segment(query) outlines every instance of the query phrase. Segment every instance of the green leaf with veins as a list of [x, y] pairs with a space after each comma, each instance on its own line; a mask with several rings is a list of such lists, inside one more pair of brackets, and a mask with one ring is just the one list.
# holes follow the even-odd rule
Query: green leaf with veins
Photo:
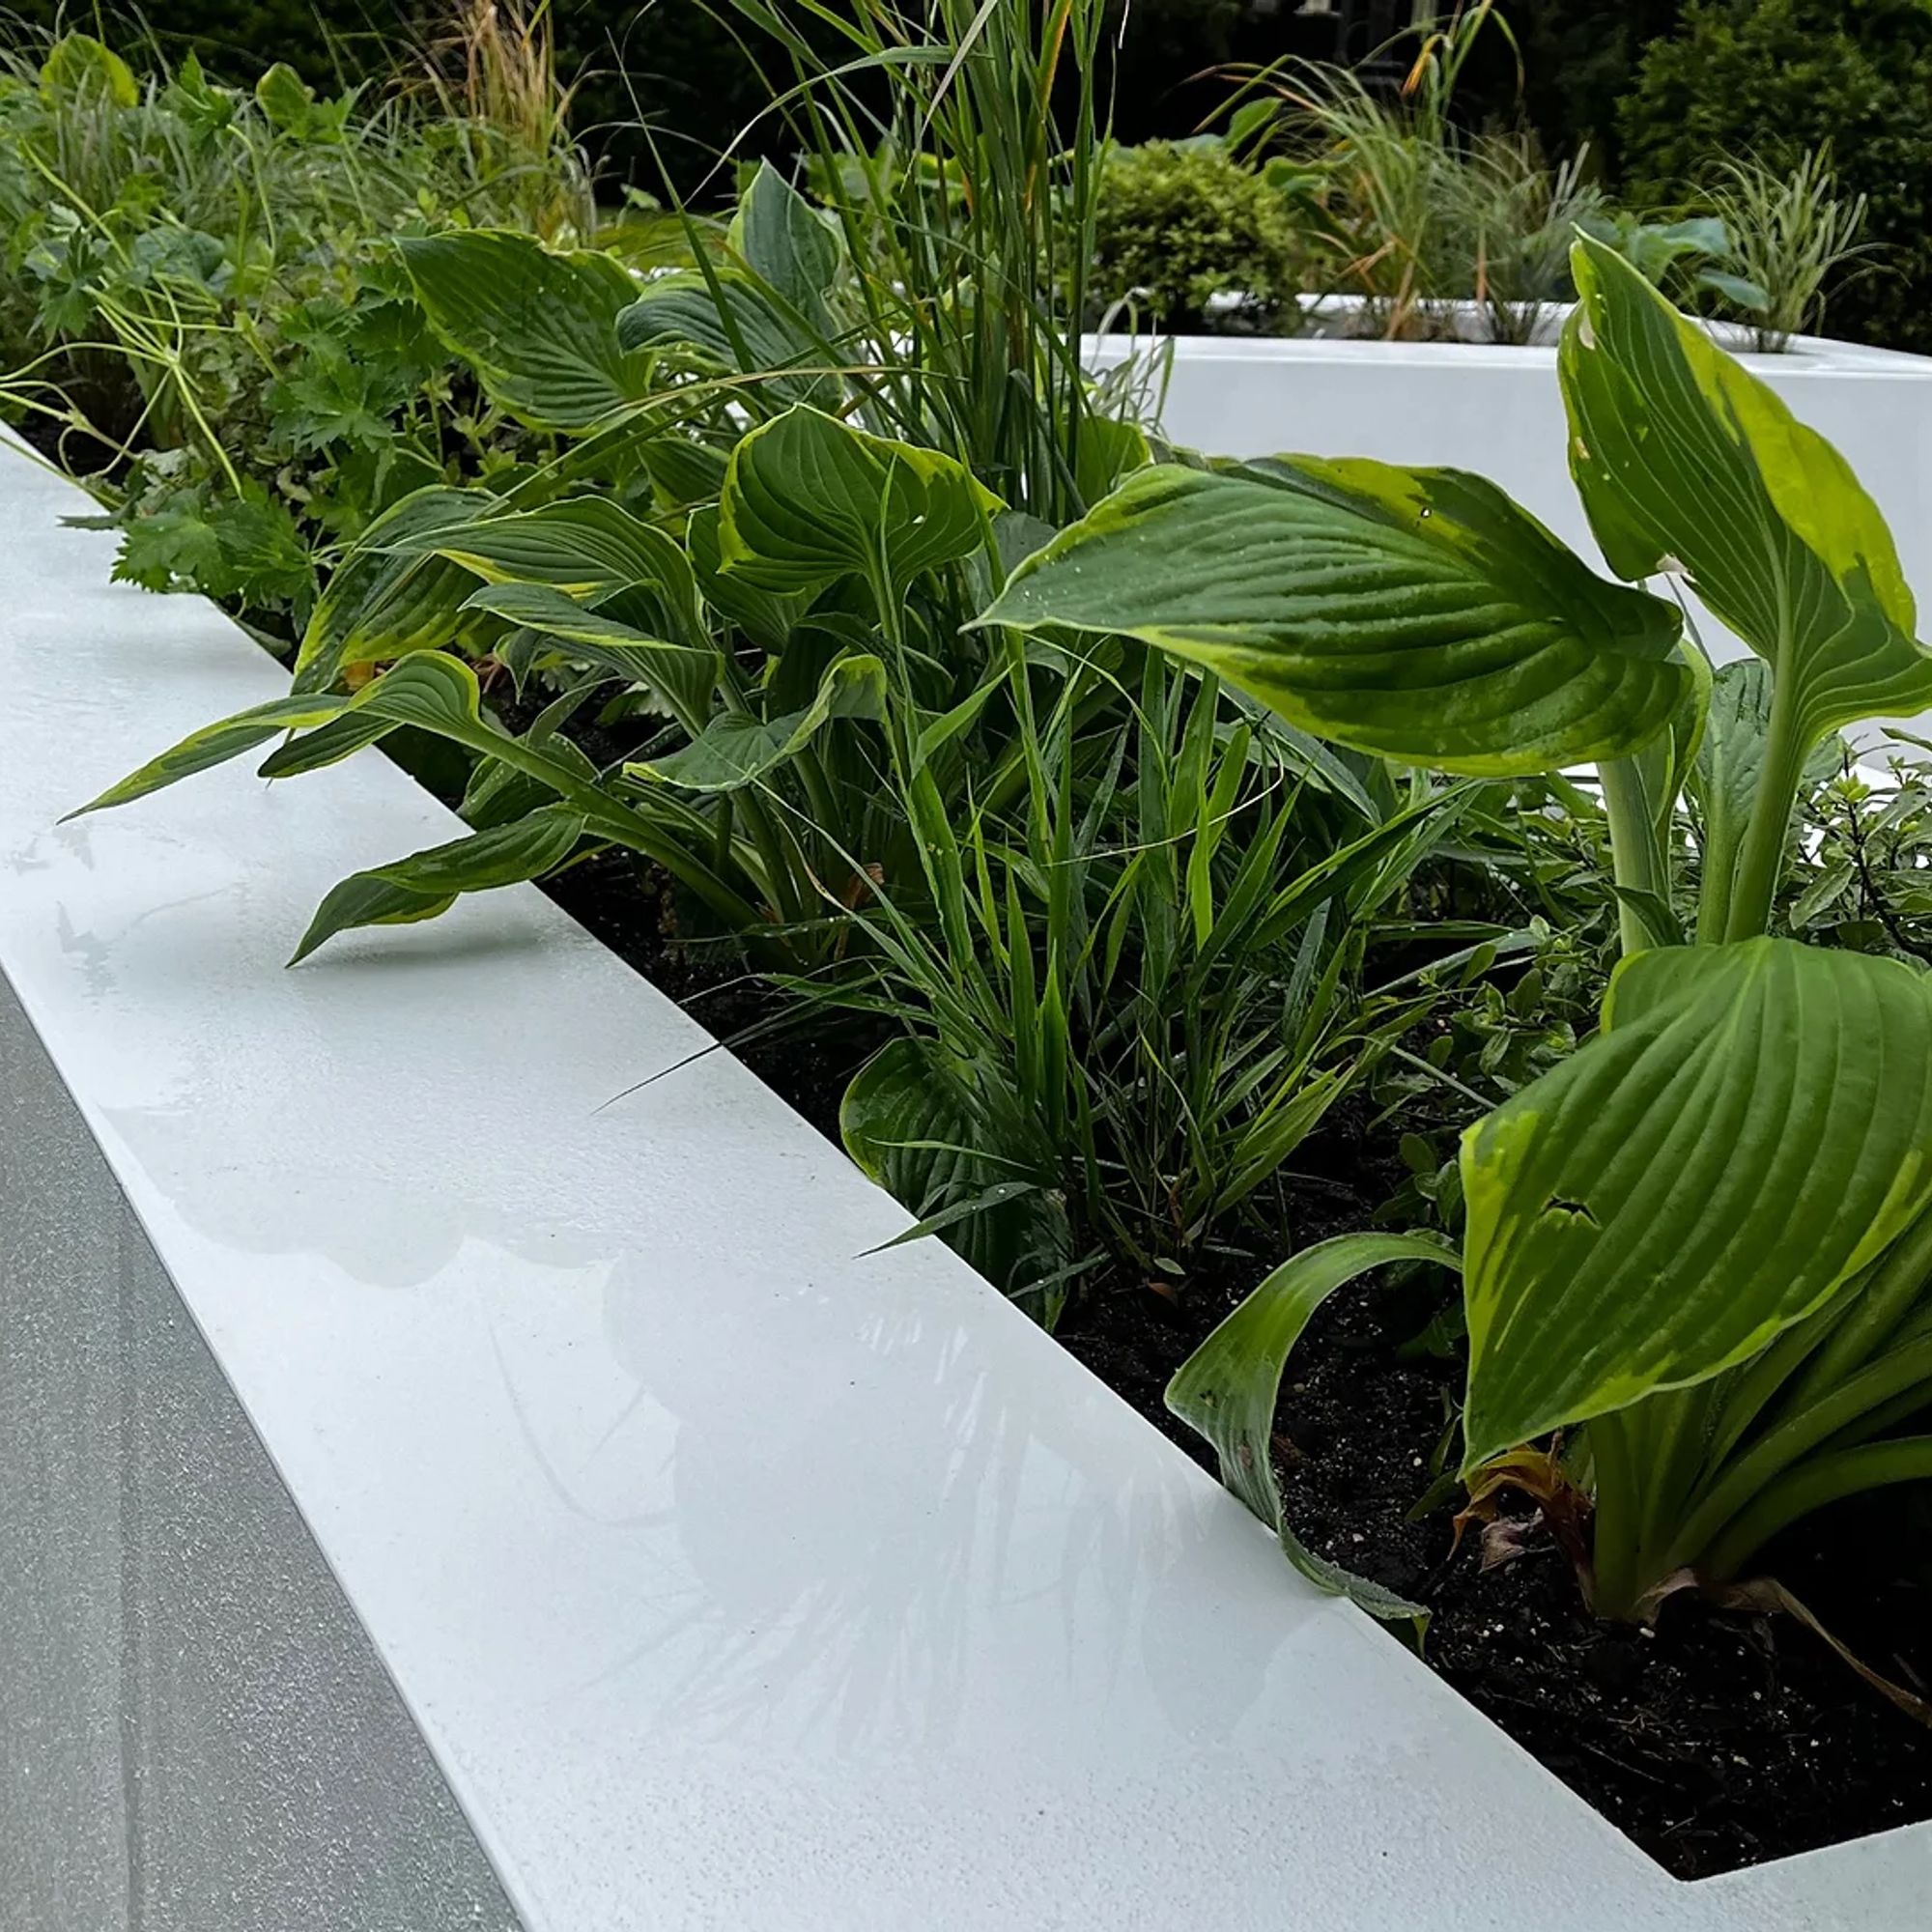
[[1565, 329], [1558, 363], [1571, 429], [1571, 469], [1599, 543], [1615, 573], [1634, 582], [1665, 571], [1680, 573], [1713, 612], [1772, 667], [1804, 746], [1866, 718], [1909, 715], [1932, 706], [1932, 655], [1915, 639], [1917, 611], [1886, 522], [1834, 446], [1797, 419], [1780, 397], [1718, 348], [1613, 251], [1586, 239], [1572, 253], [1580, 302]]
[[846, 250], [836, 217], [811, 206], [765, 160], [761, 161], [750, 187], [745, 191], [730, 228], [730, 244], [757, 277], [823, 333], [831, 332], [824, 299], [837, 277]]
[[1763, 938], [1719, 946], [1656, 949], [1629, 956], [1615, 969], [1601, 1035], [1465, 1133], [1460, 1161], [1467, 1211], [1465, 1294], [1470, 1341], [1465, 1467], [1554, 1429], [1628, 1406], [1656, 1390], [1690, 1386], [1748, 1358], [1825, 1302], [1932, 1200], [1932, 978], [1894, 961]]
[[436, 554], [428, 533], [469, 524], [490, 499], [474, 492], [434, 486], [414, 493], [376, 519], [326, 585], [304, 631], [296, 665], [296, 690], [328, 689], [349, 667], [448, 645], [461, 636], [467, 624], [460, 606], [474, 581], [469, 572]]
[[806, 593], [851, 576], [902, 587], [913, 577], [964, 559], [986, 542], [990, 518], [1005, 506], [957, 461], [939, 452], [874, 436], [802, 406], [747, 434], [731, 454], [721, 503], [719, 537], [722, 572], [770, 593]]
[[584, 816], [563, 806], [547, 805], [511, 823], [477, 832], [345, 879], [327, 895], [289, 963], [298, 964], [333, 935], [355, 926], [416, 922], [440, 915], [462, 894], [493, 890], [537, 878], [554, 869], [570, 856], [584, 829]]
[[767, 404], [837, 407], [843, 390], [831, 366], [837, 352], [786, 314], [753, 279], [729, 268], [679, 272], [654, 278], [617, 319], [618, 339], [629, 350], [679, 348], [705, 369], [743, 378], [744, 402], [754, 410]]
[[1310, 732], [1390, 758], [1477, 776], [1520, 775], [1635, 752], [1665, 727], [1692, 682], [1677, 652], [1682, 619], [1672, 605], [1602, 580], [1491, 483], [1460, 471], [1289, 457], [1207, 470], [1168, 465], [1146, 469], [1020, 566], [979, 624], [1127, 635], [1212, 670]]
[[470, 367], [490, 397], [518, 419], [535, 428], [581, 434], [651, 395], [650, 358], [618, 344], [616, 319], [637, 295], [637, 285], [614, 258], [598, 251], [553, 253], [529, 236], [481, 230], [402, 240], [397, 243], [429, 323], [445, 344]]

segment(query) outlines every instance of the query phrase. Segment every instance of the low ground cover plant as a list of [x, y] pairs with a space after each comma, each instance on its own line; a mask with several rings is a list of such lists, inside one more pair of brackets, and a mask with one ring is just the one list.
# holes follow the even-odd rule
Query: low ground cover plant
[[505, 220], [565, 241], [594, 220], [587, 181], [560, 124], [537, 131], [510, 116], [496, 81], [510, 56], [472, 49], [466, 72], [478, 107], [355, 90], [326, 99], [278, 65], [246, 93], [213, 81], [193, 58], [142, 75], [94, 36], [72, 32], [57, 40], [17, 40], [0, 59], [0, 409], [93, 484], [126, 537], [122, 574], [152, 588], [193, 587], [226, 599], [270, 632], [300, 631], [335, 554], [381, 512], [425, 483], [499, 471], [542, 450], [470, 384], [430, 329], [391, 246], [396, 237]]

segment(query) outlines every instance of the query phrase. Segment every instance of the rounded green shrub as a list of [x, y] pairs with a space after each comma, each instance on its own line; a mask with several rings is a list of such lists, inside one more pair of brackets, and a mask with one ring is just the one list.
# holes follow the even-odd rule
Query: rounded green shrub
[[1833, 296], [1828, 316], [1832, 332], [1900, 348], [1932, 351], [1932, 0], [1690, 0], [1677, 34], [1651, 45], [1620, 115], [1626, 190], [1634, 198], [1664, 200], [1708, 178], [1726, 157], [1751, 156], [1779, 171], [1795, 168], [1808, 150], [1828, 142], [1841, 193], [1869, 197], [1868, 240], [1877, 245], [1870, 268]]
[[[1205, 327], [1268, 329], [1293, 318], [1296, 289], [1294, 225], [1286, 196], [1212, 140], [1157, 142], [1111, 151], [1105, 165], [1089, 286], [1095, 311], [1130, 301], [1138, 321], [1165, 329], [1195, 332]], [[1236, 298], [1231, 305], [1213, 304], [1215, 297]]]

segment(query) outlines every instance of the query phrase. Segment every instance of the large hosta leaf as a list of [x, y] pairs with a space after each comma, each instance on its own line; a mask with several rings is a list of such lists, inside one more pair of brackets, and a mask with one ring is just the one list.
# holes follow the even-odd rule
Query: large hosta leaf
[[1518, 775], [1634, 752], [1665, 725], [1691, 680], [1675, 654], [1681, 620], [1673, 606], [1600, 579], [1491, 484], [1465, 473], [1293, 457], [1215, 471], [1162, 465], [1135, 472], [1115, 494], [1020, 566], [980, 623], [1128, 635], [1208, 668], [1306, 729], [1368, 752], [1473, 776]]
[[1571, 466], [1595, 533], [1614, 572], [1630, 580], [1680, 570], [1710, 609], [1774, 668], [1807, 742], [1869, 717], [1909, 715], [1932, 705], [1932, 656], [1915, 640], [1916, 609], [1885, 521], [1835, 447], [1795, 418], [1785, 403], [1685, 319], [1612, 249], [1583, 240], [1572, 256], [1581, 303], [1565, 331], [1559, 361], [1571, 430]]
[[637, 298], [638, 286], [614, 259], [601, 252], [552, 253], [529, 237], [506, 232], [479, 231], [403, 240], [398, 245], [432, 328], [469, 365], [494, 401], [530, 426], [568, 432], [587, 430], [650, 394], [649, 357], [618, 344], [617, 315]]
[[1435, 1236], [1364, 1233], [1336, 1236], [1304, 1250], [1276, 1269], [1204, 1341], [1174, 1377], [1165, 1395], [1168, 1407], [1214, 1447], [1224, 1484], [1276, 1534], [1293, 1566], [1325, 1591], [1346, 1595], [1382, 1620], [1426, 1623], [1427, 1613], [1418, 1605], [1310, 1551], [1288, 1525], [1272, 1465], [1275, 1415], [1287, 1360], [1312, 1317], [1332, 1293], [1373, 1268], [1398, 1262], [1427, 1261], [1454, 1270], [1460, 1264], [1453, 1246]]
[[1654, 1390], [1692, 1384], [1743, 1360], [1820, 1305], [1932, 1199], [1932, 978], [1898, 962], [1763, 938], [1736, 944], [1643, 952], [1619, 965], [1605, 1006], [1605, 1032], [1465, 1134], [1461, 1160], [1467, 1208], [1466, 1296], [1471, 1353], [1465, 1433], [1470, 1465], [1550, 1429], [1628, 1406]]
[[433, 532], [469, 524], [487, 511], [491, 501], [474, 492], [434, 486], [412, 494], [376, 519], [327, 584], [305, 629], [296, 665], [298, 690], [327, 690], [348, 667], [404, 655], [412, 650], [440, 648], [456, 640], [466, 625], [461, 607], [473, 580], [466, 571], [437, 554], [426, 541]]
[[722, 499], [719, 537], [722, 570], [766, 592], [808, 592], [853, 574], [901, 586], [911, 577], [964, 558], [985, 542], [990, 517], [1004, 505], [957, 461], [941, 453], [871, 435], [803, 406], [750, 433], [732, 452]]
[[401, 554], [435, 554], [492, 583], [542, 584], [571, 597], [600, 599], [642, 586], [657, 595], [668, 640], [701, 648], [707, 645], [691, 564], [683, 549], [664, 531], [604, 497], [582, 497], [396, 537], [393, 547]]
[[835, 368], [836, 350], [784, 310], [756, 280], [734, 269], [667, 274], [646, 285], [619, 319], [619, 339], [627, 349], [680, 348], [705, 368], [744, 378], [745, 400], [754, 408], [807, 404], [835, 408], [842, 388]]
[[836, 220], [805, 200], [765, 159], [742, 198], [729, 234], [733, 247], [759, 279], [781, 298], [816, 325], [825, 325], [824, 298], [831, 289], [844, 256], [844, 242]]

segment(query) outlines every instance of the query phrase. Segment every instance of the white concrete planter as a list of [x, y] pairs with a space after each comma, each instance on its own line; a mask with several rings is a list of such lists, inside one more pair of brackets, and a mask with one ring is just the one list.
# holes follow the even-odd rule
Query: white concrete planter
[[526, 887], [469, 901], [435, 924], [354, 935], [295, 973], [280, 965], [322, 892], [343, 872], [451, 835], [446, 813], [380, 757], [266, 789], [239, 763], [124, 812], [57, 827], [59, 814], [186, 729], [276, 691], [277, 668], [210, 606], [109, 585], [113, 538], [58, 527], [83, 502], [69, 485], [0, 452], [0, 1919], [13, 1932], [424, 1932], [521, 1924], [533, 1932], [1032, 1932], [1032, 1928], [1494, 1932], [1911, 1932], [1932, 1889], [1932, 1831], [1920, 1828], [1695, 1887], [1673, 1882], [1366, 1618], [1300, 1583], [1242, 1508], [936, 1242], [862, 1258], [906, 1217], [725, 1053], [606, 1105], [703, 1040], [694, 1023]]

